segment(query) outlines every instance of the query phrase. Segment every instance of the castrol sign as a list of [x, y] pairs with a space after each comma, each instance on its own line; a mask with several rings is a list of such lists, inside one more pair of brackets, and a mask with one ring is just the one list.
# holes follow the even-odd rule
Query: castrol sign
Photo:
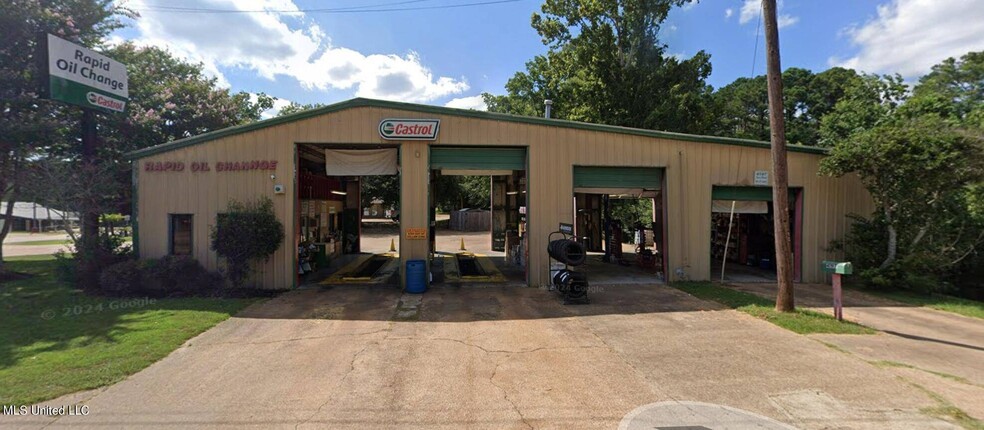
[[128, 73], [125, 65], [99, 53], [55, 36], [47, 34], [38, 41], [46, 48], [41, 51], [48, 56], [43, 63], [46, 67], [47, 82], [43, 89], [43, 97], [91, 109], [112, 112], [124, 112], [128, 101]]
[[440, 120], [434, 119], [383, 119], [379, 125], [379, 131], [381, 138], [389, 140], [436, 140], [440, 124]]

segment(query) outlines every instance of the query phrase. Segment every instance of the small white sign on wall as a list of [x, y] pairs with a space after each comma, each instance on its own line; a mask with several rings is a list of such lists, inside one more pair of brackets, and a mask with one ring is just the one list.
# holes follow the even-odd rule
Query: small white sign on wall
[[769, 173], [770, 172], [766, 171], [759, 170], [754, 172], [754, 185], [759, 186], [769, 186]]

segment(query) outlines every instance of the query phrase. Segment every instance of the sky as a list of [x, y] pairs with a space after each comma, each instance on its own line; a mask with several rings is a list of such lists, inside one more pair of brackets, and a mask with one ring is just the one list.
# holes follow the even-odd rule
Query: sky
[[[548, 51], [530, 25], [531, 14], [540, 10], [540, 0], [124, 0], [117, 2], [141, 15], [113, 34], [112, 41], [131, 40], [138, 44], [165, 47], [178, 57], [203, 64], [207, 73], [233, 91], [260, 92], [279, 98], [274, 109], [265, 113], [268, 117], [288, 102], [328, 104], [356, 97], [365, 97], [482, 110], [481, 93], [503, 94], [506, 81], [535, 56]], [[984, 0], [780, 0], [778, 16], [783, 68], [800, 67], [818, 72], [838, 65], [869, 73], [898, 73], [911, 83], [944, 59], [984, 49]], [[765, 73], [764, 43], [760, 15], [760, 0], [701, 0], [673, 10], [659, 32], [669, 54], [687, 59], [702, 49], [710, 54], [713, 70], [708, 82], [717, 89], [739, 78]]]

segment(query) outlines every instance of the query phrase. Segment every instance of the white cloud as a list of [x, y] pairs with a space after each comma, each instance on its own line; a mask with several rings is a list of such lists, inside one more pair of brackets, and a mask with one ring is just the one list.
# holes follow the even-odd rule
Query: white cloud
[[879, 6], [877, 16], [859, 27], [847, 28], [845, 32], [859, 49], [856, 55], [845, 60], [834, 58], [829, 59], [830, 64], [860, 70], [871, 73], [899, 73], [907, 78], [915, 78], [928, 72], [932, 66], [949, 57], [958, 57], [968, 52], [984, 49], [984, 9], [979, 0], [894, 0]]
[[752, 19], [757, 18], [761, 15], [761, 0], [745, 0], [740, 10], [739, 21], [740, 24], [745, 24], [751, 21]]
[[[267, 110], [261, 112], [261, 119], [268, 119], [277, 116], [282, 109], [290, 105], [291, 101], [286, 99], [278, 98], [273, 102], [273, 107]], [[257, 100], [257, 96], [251, 93], [250, 96], [251, 101], [255, 102]]]
[[685, 11], [689, 11], [695, 7], [699, 4], [697, 1], [692, 1], [688, 3], [684, 3], [681, 8]]
[[[275, 80], [282, 76], [295, 79], [306, 88], [324, 90], [354, 90], [355, 96], [415, 102], [424, 102], [466, 91], [470, 87], [463, 78], [436, 76], [424, 65], [419, 55], [412, 51], [402, 54], [367, 54], [332, 44], [330, 39], [317, 24], [308, 22], [303, 13], [174, 13], [156, 10], [144, 0], [134, 0], [129, 6], [141, 13], [136, 26], [140, 34], [137, 43], [166, 47], [177, 55], [203, 64], [206, 72], [228, 85], [221, 70], [231, 68], [250, 69], [265, 79]], [[298, 10], [292, 0], [208, 0], [195, 3], [196, 8], [290, 11]]]
[[731, 15], [732, 17], [734, 13], [734, 9], [732, 8], [727, 8], [725, 11], [725, 17], [726, 19], [730, 19]]
[[779, 29], [784, 28], [792, 25], [798, 22], [800, 18], [790, 15], [782, 14], [777, 17], [777, 22]]
[[[757, 21], [762, 12], [762, 5], [761, 0], [745, 0], [740, 10], [739, 19], [739, 24], [745, 25], [753, 20]], [[799, 17], [787, 14], [782, 14], [781, 12], [784, 6], [783, 2], [779, 1], [777, 6], [778, 8], [777, 24], [780, 29], [796, 24], [799, 20]], [[726, 12], [726, 18], [731, 16], [729, 8]]]
[[478, 95], [474, 96], [471, 96], [452, 99], [445, 104], [446, 107], [465, 109], [471, 109], [483, 111], [487, 111], [487, 107], [483, 99], [482, 95]]

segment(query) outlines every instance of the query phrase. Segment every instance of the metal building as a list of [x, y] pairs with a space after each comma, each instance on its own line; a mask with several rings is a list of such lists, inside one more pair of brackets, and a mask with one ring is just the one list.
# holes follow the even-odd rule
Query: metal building
[[[437, 175], [470, 174], [492, 176], [493, 246], [501, 247], [520, 231], [526, 285], [537, 286], [548, 284], [549, 259], [546, 251], [548, 236], [561, 223], [574, 224], [587, 242], [603, 228], [598, 217], [601, 202], [623, 196], [653, 199], [653, 222], [649, 239], [662, 260], [654, 271], [671, 281], [683, 278], [694, 280], [714, 278], [720, 264], [714, 255], [716, 213], [729, 210], [747, 221], [733, 226], [736, 250], [722, 249], [736, 261], [758, 263], [769, 258], [740, 256], [741, 236], [767, 224], [753, 217], [767, 215], [769, 205], [753, 203], [771, 200], [770, 155], [768, 142], [683, 134], [366, 99], [355, 99], [316, 109], [196, 136], [133, 152], [135, 247], [142, 258], [155, 258], [171, 253], [189, 253], [213, 270], [222, 264], [209, 246], [209, 230], [230, 199], [246, 200], [263, 195], [271, 198], [288, 234], [285, 243], [256, 273], [254, 282], [267, 288], [286, 289], [299, 284], [297, 243], [312, 230], [302, 223], [302, 210], [313, 212], [314, 203], [301, 205], [320, 193], [317, 210], [330, 215], [315, 222], [342, 227], [346, 208], [356, 203], [358, 177], [395, 163], [400, 179], [398, 262], [432, 258], [433, 180]], [[850, 226], [849, 213], [870, 214], [872, 201], [856, 177], [833, 178], [817, 174], [824, 149], [791, 145], [788, 154], [796, 275], [800, 282], [823, 282], [819, 261], [838, 257], [827, 251], [832, 240], [842, 237]], [[300, 167], [304, 165], [328, 166], [328, 174]], [[344, 166], [332, 177], [332, 166]]]

